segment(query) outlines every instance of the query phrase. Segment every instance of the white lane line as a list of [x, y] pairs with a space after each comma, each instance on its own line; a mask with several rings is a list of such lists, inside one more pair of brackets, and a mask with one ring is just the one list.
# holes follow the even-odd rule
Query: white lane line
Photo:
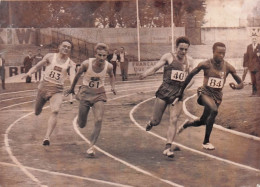
[[[217, 129], [231, 133], [245, 138], [251, 139], [256, 141], [260, 141], [260, 137], [255, 136], [233, 130], [225, 128], [222, 126], [216, 124], [215, 123], [213, 127]], [[186, 102], [190, 99], [196, 96], [198, 94], [195, 94], [185, 99], [183, 103], [183, 110], [186, 115], [193, 119], [198, 119], [198, 117], [194, 115], [191, 114], [188, 110], [186, 106]]]
[[10, 125], [7, 129], [5, 133], [4, 139], [6, 151], [7, 151], [9, 155], [12, 160], [26, 175], [33, 181], [37, 183], [37, 185], [42, 186], [41, 182], [32, 174], [20, 163], [12, 153], [9, 143], [8, 137], [8, 133], [9, 133], [11, 129], [16, 123], [24, 118], [25, 118], [30, 115], [34, 113], [32, 112], [29, 113], [19, 118]]
[[[158, 81], [162, 81], [159, 79], [150, 79], [146, 80], [139, 80], [131, 81], [127, 81], [122, 84], [119, 84], [115, 87], [123, 87], [128, 86], [125, 84], [129, 83], [138, 82], [143, 82]], [[27, 90], [12, 92], [1, 93], [0, 96], [5, 95], [14, 94], [28, 92], [37, 91], [37, 89], [32, 89], [34, 90]], [[106, 83], [105, 86], [107, 86], [110, 84]], [[69, 88], [69, 86], [64, 87], [67, 88]], [[122, 81], [118, 81], [116, 83], [120, 82]], [[77, 87], [79, 86], [78, 84]]]
[[[190, 148], [178, 143], [174, 142], [172, 142], [176, 145], [185, 149], [207, 157], [221, 161], [226, 163], [240, 167], [246, 169], [258, 172], [260, 172], [260, 170], [256, 168], [238, 163], [225, 159], [209, 154], [203, 152]], [[146, 132], [145, 128], [143, 127], [134, 119], [133, 114], [138, 107], [144, 103], [150, 100], [154, 99], [154, 97], [147, 99], [141, 102], [132, 108], [132, 109], [129, 114], [130, 118], [135, 125], [142, 130]], [[155, 133], [149, 131], [147, 132], [154, 136], [164, 141], [167, 139]]]
[[[140, 168], [125, 161], [119, 158], [118, 158], [107, 152], [95, 145], [95, 149], [109, 157], [133, 169], [139, 172], [154, 178], [170, 185], [179, 187], [183, 186], [176, 183], [172, 182], [168, 180], [163, 179], [154, 175], [151, 173]], [[90, 142], [79, 130], [77, 126], [77, 116], [76, 116], [73, 121], [73, 125], [74, 129], [79, 136], [85, 141], [89, 144], [90, 144]], [[119, 97], [110, 100], [108, 101], [114, 100], [125, 97], [128, 97], [135, 94], [136, 93], [132, 94], [131, 94]]]
[[23, 97], [17, 97], [6, 99], [0, 101], [0, 104], [2, 102], [6, 102], [7, 101], [21, 99], [30, 97], [37, 96], [35, 94], [33, 95], [31, 95]]
[[0, 96], [3, 95], [5, 95], [14, 94], [28, 92], [35, 91], [38, 89], [33, 89], [35, 90], [26, 90], [13, 92], [8, 92], [0, 94]]
[[[10, 125], [7, 129], [4, 136], [5, 148], [13, 162], [32, 180], [38, 184], [38, 185], [43, 186], [39, 180], [24, 167], [13, 154], [10, 146], [9, 143], [8, 135], [14, 125], [21, 120], [25, 118], [34, 113], [35, 112], [31, 112], [19, 118]], [[21, 104], [33, 102], [34, 101], [28, 101], [30, 102], [19, 103]], [[123, 97], [125, 96], [120, 96], [116, 98], [118, 99]], [[131, 94], [129, 94], [129, 96], [132, 95], [137, 94], [135, 93]], [[45, 109], [49, 107], [50, 106], [47, 106], [42, 109]], [[64, 103], [66, 102], [70, 102], [68, 101], [64, 101]], [[139, 90], [137, 89], [131, 89], [134, 90]], [[17, 105], [19, 105], [18, 103]]]
[[[27, 169], [32, 171], [36, 171], [41, 172], [58, 176], [69, 177], [71, 178], [84, 180], [98, 183], [103, 184], [112, 185], [110, 186], [127, 187], [133, 187], [129, 185], [123, 185], [125, 184], [111, 182], [97, 179], [85, 177], [81, 177], [81, 176], [74, 175], [58, 172], [56, 172], [48, 170], [34, 168], [26, 166], [23, 166]], [[1, 162], [0, 163], [2, 165], [12, 167], [17, 167], [17, 165], [9, 163]]]
[[[30, 100], [32, 101], [23, 102], [11, 105], [5, 106], [7, 107], [0, 108], [0, 111], [6, 109], [16, 106], [23, 105], [21, 104], [26, 104], [34, 102], [36, 100]], [[146, 87], [142, 86], [142, 87], [134, 89], [129, 89], [117, 91], [118, 93], [123, 92], [137, 90], [148, 88], [149, 89], [150, 88], [154, 88], [158, 86], [148, 86]], [[107, 91], [109, 92], [105, 92], [108, 93], [113, 93], [111, 91]]]

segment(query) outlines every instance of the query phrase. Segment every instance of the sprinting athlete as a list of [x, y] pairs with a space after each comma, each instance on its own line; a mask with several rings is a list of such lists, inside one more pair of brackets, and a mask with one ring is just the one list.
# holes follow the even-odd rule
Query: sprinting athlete
[[92, 133], [90, 142], [90, 147], [87, 151], [88, 156], [95, 156], [95, 151], [94, 146], [97, 141], [99, 135], [101, 130], [102, 123], [104, 111], [104, 103], [107, 99], [104, 86], [106, 73], [110, 76], [111, 91], [116, 95], [115, 86], [115, 80], [113, 72], [113, 65], [106, 61], [109, 49], [107, 45], [103, 43], [98, 43], [95, 47], [95, 58], [91, 58], [83, 62], [74, 79], [70, 89], [66, 91], [66, 96], [72, 93], [75, 94], [74, 89], [81, 75], [84, 73], [83, 79], [83, 83], [78, 92], [76, 97], [80, 101], [77, 122], [80, 128], [84, 128], [86, 126], [88, 114], [91, 106], [94, 114], [94, 129]]
[[153, 74], [157, 71], [162, 67], [164, 67], [163, 82], [156, 93], [156, 98], [154, 103], [153, 112], [151, 119], [148, 123], [146, 127], [146, 131], [150, 131], [153, 126], [157, 126], [161, 121], [164, 112], [167, 106], [168, 106], [170, 114], [170, 120], [169, 127], [167, 133], [167, 140], [165, 148], [163, 154], [169, 157], [173, 157], [174, 155], [172, 143], [176, 135], [177, 121], [182, 111], [182, 102], [181, 100], [175, 103], [176, 95], [179, 91], [182, 86], [187, 74], [191, 71], [193, 63], [191, 57], [186, 56], [190, 43], [189, 39], [185, 37], [179, 37], [176, 41], [176, 53], [168, 53], [164, 54], [156, 65], [140, 75], [139, 79], [143, 79], [148, 76]]
[[57, 123], [57, 119], [58, 115], [63, 99], [63, 92], [64, 82], [68, 75], [68, 68], [70, 73], [70, 78], [71, 83], [75, 75], [75, 71], [76, 65], [69, 57], [71, 50], [73, 46], [72, 42], [68, 40], [62, 40], [58, 48], [59, 52], [57, 53], [50, 53], [46, 54], [42, 60], [40, 61], [25, 74], [24, 78], [28, 76], [31, 77], [33, 73], [37, 72], [40, 69], [44, 66], [46, 66], [43, 79], [40, 83], [38, 87], [38, 91], [36, 99], [35, 112], [35, 116], [40, 114], [45, 103], [49, 100], [50, 102], [51, 114], [48, 121], [48, 126], [46, 134], [42, 144], [45, 146], [50, 145], [50, 137]]
[[226, 81], [226, 78], [230, 73], [238, 84], [230, 83], [230, 87], [233, 89], [243, 89], [243, 83], [239, 76], [238, 76], [234, 67], [224, 60], [226, 50], [226, 46], [222, 43], [218, 42], [213, 45], [213, 58], [208, 60], [204, 62], [199, 63], [197, 67], [193, 69], [184, 82], [179, 94], [178, 93], [178, 98], [182, 99], [182, 95], [185, 88], [188, 84], [194, 75], [198, 73], [202, 70], [204, 71], [204, 75], [203, 86], [198, 88], [198, 101], [197, 99], [198, 104], [204, 106], [204, 111], [200, 119], [190, 122], [188, 121], [178, 128], [178, 132], [176, 133], [181, 133], [184, 129], [188, 127], [193, 126], [197, 127], [202, 125], [206, 125], [206, 130], [204, 140], [202, 146], [205, 149], [212, 150], [216, 148], [209, 141], [214, 122], [216, 117], [218, 113], [218, 109], [222, 101], [222, 94], [223, 96], [222, 90], [224, 85]]

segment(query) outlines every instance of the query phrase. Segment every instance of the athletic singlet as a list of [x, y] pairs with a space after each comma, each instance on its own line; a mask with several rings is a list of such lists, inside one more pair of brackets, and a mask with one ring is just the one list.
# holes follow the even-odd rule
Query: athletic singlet
[[204, 70], [204, 77], [203, 86], [209, 88], [216, 90], [217, 90], [221, 91], [226, 81], [227, 74], [226, 69], [227, 64], [225, 60], [223, 66], [221, 70], [217, 70], [214, 66], [213, 61], [213, 59], [209, 59], [211, 60], [206, 61], [208, 66], [208, 68]]
[[53, 59], [50, 63], [48, 66], [47, 64], [44, 75], [44, 80], [45, 80], [52, 83], [60, 85], [63, 85], [65, 80], [66, 79], [68, 75], [67, 70], [69, 67], [70, 58], [68, 58], [64, 64], [61, 64], [57, 63], [57, 53], [54, 53]]
[[163, 78], [163, 82], [165, 82], [172, 85], [182, 85], [183, 81], [184, 81], [189, 71], [189, 66], [188, 61], [186, 57], [186, 55], [184, 61], [185, 62], [181, 62], [171, 53], [173, 57], [173, 61], [171, 63], [167, 62], [166, 63], [164, 66]]
[[104, 69], [99, 73], [94, 72], [92, 68], [92, 62], [96, 59], [94, 58], [90, 58], [88, 62], [89, 64], [87, 71], [84, 74], [83, 81], [83, 85], [90, 87], [88, 88], [97, 89], [103, 87], [104, 87], [106, 73], [107, 73], [108, 62], [106, 60], [105, 62]]

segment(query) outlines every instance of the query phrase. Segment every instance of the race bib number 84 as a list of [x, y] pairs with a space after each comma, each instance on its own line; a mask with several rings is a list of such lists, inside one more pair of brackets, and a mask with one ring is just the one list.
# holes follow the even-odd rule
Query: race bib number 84
[[224, 84], [224, 79], [212, 77], [209, 77], [207, 86], [211, 87], [212, 88], [223, 88]]
[[173, 80], [183, 82], [185, 80], [186, 76], [186, 72], [178, 70], [172, 70], [171, 76], [171, 80]]

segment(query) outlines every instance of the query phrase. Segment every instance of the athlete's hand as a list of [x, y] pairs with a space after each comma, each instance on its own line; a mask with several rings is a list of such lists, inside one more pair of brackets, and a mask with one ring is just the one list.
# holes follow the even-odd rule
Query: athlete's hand
[[145, 78], [144, 74], [140, 74], [139, 77], [140, 80], [143, 80]]
[[233, 83], [231, 83], [229, 84], [232, 89], [236, 89], [237, 88], [235, 84]]
[[115, 89], [111, 89], [111, 91], [112, 91], [115, 96], [116, 94], [116, 90]]
[[64, 96], [66, 96], [66, 97], [71, 94], [75, 95], [74, 89], [69, 89], [64, 91]]

